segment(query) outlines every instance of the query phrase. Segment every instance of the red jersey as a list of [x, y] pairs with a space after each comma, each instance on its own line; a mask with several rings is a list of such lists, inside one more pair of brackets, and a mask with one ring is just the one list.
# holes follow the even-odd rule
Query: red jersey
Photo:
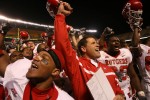
[[5, 96], [5, 93], [4, 88], [2, 84], [0, 84], [0, 100], [4, 100]]
[[40, 90], [36, 88], [31, 86], [30, 83], [28, 83], [25, 89], [23, 97], [23, 100], [74, 100], [71, 96], [64, 91], [59, 88], [54, 84], [53, 85], [53, 86], [48, 89], [44, 90]]
[[77, 54], [75, 50], [73, 49], [69, 39], [68, 33], [66, 27], [65, 16], [61, 15], [56, 15], [55, 18], [55, 23], [54, 21], [55, 27], [55, 41], [56, 49], [60, 51], [63, 55], [65, 59], [66, 63], [66, 67], [64, 69], [70, 80], [73, 87], [74, 97], [75, 95], [75, 100], [93, 100], [93, 99], [86, 85], [86, 83], [100, 67], [102, 68], [106, 75], [108, 80], [110, 83], [113, 89], [115, 94], [123, 94], [123, 92], [119, 86], [117, 80], [116, 76], [112, 69], [105, 65], [101, 63], [98, 63], [92, 60], [89, 60], [83, 57], [80, 57], [80, 58], [75, 54]]

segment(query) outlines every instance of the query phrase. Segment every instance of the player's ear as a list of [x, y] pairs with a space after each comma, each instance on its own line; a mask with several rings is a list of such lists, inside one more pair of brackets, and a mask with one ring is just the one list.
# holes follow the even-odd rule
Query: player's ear
[[59, 76], [60, 70], [61, 69], [55, 68], [54, 68], [52, 72], [52, 76], [57, 77]]
[[81, 46], [81, 49], [84, 54], [86, 52], [86, 48], [83, 46]]

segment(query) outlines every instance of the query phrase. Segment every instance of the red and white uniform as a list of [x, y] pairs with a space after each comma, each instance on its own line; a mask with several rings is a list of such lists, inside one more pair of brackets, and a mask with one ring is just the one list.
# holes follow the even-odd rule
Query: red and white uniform
[[120, 81], [119, 82], [120, 87], [121, 87], [125, 94], [127, 100], [132, 100], [132, 91], [130, 83], [130, 79], [128, 75], [127, 74], [127, 70], [128, 66], [132, 61], [132, 56], [131, 52], [127, 49], [126, 48], [122, 48], [121, 50], [120, 48], [120, 53], [116, 56], [115, 57], [111, 56], [104, 51], [100, 51], [100, 53], [101, 57], [97, 60], [100, 62], [107, 65], [112, 68], [118, 77]]
[[5, 90], [6, 100], [22, 100], [23, 94], [24, 89], [27, 83], [28, 83], [28, 79], [26, 78], [26, 74], [31, 65], [31, 61], [25, 58], [24, 59], [20, 59], [15, 62], [8, 65], [6, 69], [3, 81], [3, 83]]
[[4, 100], [5, 96], [5, 93], [3, 85], [3, 79], [0, 75], [0, 100]]
[[139, 68], [141, 69], [139, 70], [141, 74], [142, 78], [142, 85], [144, 88], [145, 93], [147, 98], [147, 100], [150, 100], [150, 47], [146, 45], [142, 44], [140, 44], [140, 46], [142, 49], [142, 54], [140, 58], [140, 64], [141, 64]]
[[[24, 93], [23, 100], [74, 100], [71, 96], [61, 89], [54, 84], [53, 87], [49, 88], [51, 89], [43, 90], [39, 90], [35, 88], [31, 87], [30, 83], [28, 83], [25, 89]], [[32, 97], [31, 95], [32, 93]]]
[[119, 86], [117, 80], [116, 76], [112, 69], [105, 65], [101, 63], [95, 62], [97, 61], [90, 60], [86, 58], [82, 57], [79, 58], [76, 54], [77, 54], [75, 50], [73, 49], [71, 44], [70, 41], [66, 27], [65, 16], [61, 15], [56, 15], [55, 18], [55, 41], [56, 49], [60, 51], [63, 55], [65, 59], [66, 63], [66, 67], [64, 69], [67, 75], [68, 76], [73, 87], [73, 91], [75, 98], [75, 100], [92, 100], [92, 97], [86, 85], [86, 83], [100, 67], [102, 68], [106, 75], [108, 80], [110, 83], [115, 94], [123, 94], [123, 92]]

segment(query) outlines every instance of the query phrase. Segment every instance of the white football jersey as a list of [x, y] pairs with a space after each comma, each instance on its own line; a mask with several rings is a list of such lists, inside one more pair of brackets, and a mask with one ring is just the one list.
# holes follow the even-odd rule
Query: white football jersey
[[9, 100], [22, 100], [23, 94], [23, 92], [27, 83], [28, 83], [28, 79], [26, 78], [26, 74], [28, 70], [31, 66], [31, 61], [25, 58], [24, 59], [20, 59], [13, 63], [8, 65], [6, 69], [3, 81], [3, 85], [5, 89], [6, 93], [6, 100], [8, 99]]
[[142, 56], [140, 58], [141, 63], [140, 67], [141, 65], [140, 69], [141, 68], [140, 72], [142, 76], [142, 78], [145, 82], [150, 83], [150, 47], [146, 45], [142, 44], [140, 44], [140, 46], [142, 49]]
[[109, 66], [112, 68], [118, 77], [119, 81], [119, 84], [121, 88], [124, 92], [127, 100], [132, 100], [132, 92], [130, 83], [130, 79], [128, 75], [127, 74], [127, 70], [128, 66], [132, 61], [132, 56], [131, 52], [127, 49], [125, 48], [121, 48], [120, 51], [119, 55], [115, 56], [116, 57], [111, 56], [105, 52], [104, 51], [100, 51], [100, 53], [101, 57], [97, 59], [99, 60], [97, 61], [101, 61], [100, 62]]
[[149, 73], [150, 71], [150, 64], [149, 66], [150, 62], [150, 47], [146, 45], [142, 44], [140, 44], [140, 46], [142, 49], [142, 56], [140, 57], [141, 65], [142, 69], [146, 69]]
[[57, 100], [76, 100], [72, 97], [66, 92], [55, 85], [56, 88], [58, 92], [58, 95]]

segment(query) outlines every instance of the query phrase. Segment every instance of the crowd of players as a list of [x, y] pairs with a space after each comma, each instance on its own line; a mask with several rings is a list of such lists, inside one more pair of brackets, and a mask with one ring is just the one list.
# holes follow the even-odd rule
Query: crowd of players
[[[0, 27], [0, 83], [0, 99], [3, 100], [93, 100], [96, 98], [92, 93], [87, 85], [87, 83], [93, 76], [98, 70], [102, 69], [103, 72], [114, 93], [113, 100], [150, 100], [150, 45], [150, 38], [147, 38], [145, 43], [140, 41], [141, 23], [143, 19], [137, 13], [133, 12], [136, 15], [128, 16], [128, 23], [133, 31], [131, 45], [123, 44], [126, 42], [120, 42], [120, 40], [112, 29], [108, 27], [106, 27], [100, 37], [96, 37], [92, 35], [86, 33], [83, 28], [81, 32], [77, 32], [70, 26], [68, 26], [65, 20], [73, 11], [73, 9], [69, 3], [61, 1], [57, 9], [53, 14], [54, 20], [54, 33], [50, 36], [45, 33], [41, 34], [43, 41], [37, 44], [27, 38], [24, 37], [22, 43], [19, 48], [15, 43], [12, 47], [6, 45], [4, 40], [7, 33], [12, 27], [7, 23], [1, 23]], [[22, 36], [27, 36], [29, 35], [25, 30], [22, 34]], [[140, 1], [135, 1], [140, 4]], [[126, 11], [124, 9], [123, 13]]]

